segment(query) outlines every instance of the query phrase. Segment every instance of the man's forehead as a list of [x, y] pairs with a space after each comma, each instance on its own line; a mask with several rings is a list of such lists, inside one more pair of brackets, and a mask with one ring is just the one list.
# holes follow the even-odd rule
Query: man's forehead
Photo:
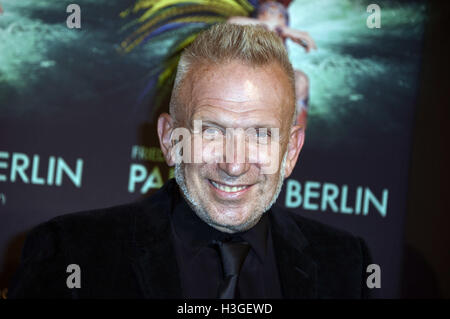
[[262, 117], [267, 116], [281, 119], [282, 115], [288, 113], [291, 106], [289, 81], [283, 70], [276, 63], [257, 67], [247, 66], [237, 60], [223, 65], [204, 65], [194, 69], [187, 79], [184, 96], [188, 120], [195, 116], [210, 114], [216, 112], [239, 117]]
[[241, 93], [254, 93], [256, 88], [265, 84], [271, 85], [275, 91], [285, 87], [284, 86], [288, 83], [286, 74], [276, 62], [259, 66], [252, 66], [240, 61], [236, 60], [227, 62], [223, 64], [214, 64], [208, 65], [202, 64], [197, 67], [193, 67], [191, 71], [191, 82], [193, 91], [218, 87], [220, 89], [239, 87]]
[[203, 121], [203, 125], [211, 125], [221, 127], [230, 127], [228, 128], [237, 127], [241, 128], [260, 127], [280, 127], [283, 121], [281, 112], [277, 112], [275, 113], [269, 109], [259, 108], [243, 107], [240, 109], [229, 106], [230, 104], [219, 103], [216, 105], [209, 104], [196, 107], [192, 113], [189, 120], [191, 125], [197, 120]]

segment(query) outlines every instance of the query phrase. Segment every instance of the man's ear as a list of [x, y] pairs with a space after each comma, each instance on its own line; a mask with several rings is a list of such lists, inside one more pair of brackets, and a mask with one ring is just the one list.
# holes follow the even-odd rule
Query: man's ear
[[293, 170], [296, 164], [299, 155], [304, 143], [305, 135], [305, 128], [298, 125], [294, 125], [291, 129], [287, 149], [287, 154], [285, 170], [285, 178], [289, 177]]
[[161, 151], [162, 151], [166, 162], [169, 166], [172, 166], [176, 163], [172, 157], [172, 153], [171, 151], [173, 146], [171, 138], [172, 137], [172, 133], [174, 129], [174, 120], [170, 115], [166, 113], [162, 113], [158, 118], [157, 127], [157, 131], [159, 139]]

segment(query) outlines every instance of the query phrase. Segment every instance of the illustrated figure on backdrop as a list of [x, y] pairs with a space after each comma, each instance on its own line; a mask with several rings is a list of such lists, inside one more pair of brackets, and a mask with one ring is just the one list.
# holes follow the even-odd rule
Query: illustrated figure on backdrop
[[[124, 27], [125, 31], [134, 27], [134, 31], [121, 43], [120, 52], [129, 53], [137, 46], [142, 45], [150, 41], [160, 41], [163, 47], [169, 38], [175, 39], [168, 52], [164, 66], [155, 66], [153, 79], [141, 95], [147, 94], [150, 88], [155, 84], [157, 95], [155, 100], [154, 111], [159, 110], [167, 103], [173, 83], [176, 66], [182, 50], [194, 40], [198, 33], [216, 23], [253, 24], [261, 25], [271, 31], [275, 32], [285, 41], [289, 39], [304, 47], [307, 53], [317, 47], [308, 33], [290, 28], [287, 8], [292, 0], [267, 1], [249, 0], [226, 0], [222, 1], [200, 0], [187, 1], [181, 0], [172, 1], [162, 0], [155, 1], [147, 0], [138, 0], [134, 6], [122, 12], [121, 17], [126, 18], [141, 13], [139, 17]], [[309, 101], [309, 80], [305, 73], [299, 70], [295, 70], [296, 88], [297, 122], [306, 127], [307, 116]]]
[[[229, 23], [241, 24], [260, 25], [271, 31], [275, 32], [282, 38], [284, 42], [289, 39], [305, 48], [306, 52], [309, 52], [313, 49], [317, 49], [316, 45], [314, 41], [307, 32], [293, 29], [289, 27], [289, 16], [287, 10], [288, 6], [292, 0], [286, 0], [284, 1], [259, 1], [260, 5], [257, 7], [255, 17], [231, 17], [226, 21]], [[307, 116], [309, 103], [309, 79], [305, 73], [296, 69], [295, 74], [296, 93], [297, 121], [301, 125], [306, 127]]]
[[[23, 250], [21, 263], [10, 288], [10, 298], [210, 298], [233, 299], [264, 298], [368, 298], [371, 292], [367, 285], [366, 270], [371, 261], [367, 246], [361, 238], [306, 218], [275, 205], [285, 180], [293, 171], [305, 139], [305, 128], [296, 122], [295, 73], [282, 40], [278, 35], [260, 26], [219, 23], [201, 33], [182, 53], [178, 65], [168, 113], [159, 114], [157, 129], [161, 150], [168, 165], [175, 166], [175, 177], [154, 194], [135, 203], [60, 216], [38, 226], [28, 235]], [[79, 266], [78, 283], [75, 275], [66, 269]], [[224, 148], [235, 148], [231, 153], [223, 152]]]

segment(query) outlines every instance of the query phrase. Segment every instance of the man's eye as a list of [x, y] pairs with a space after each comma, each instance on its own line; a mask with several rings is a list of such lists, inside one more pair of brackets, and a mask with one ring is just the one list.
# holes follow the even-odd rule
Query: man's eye
[[258, 138], [265, 138], [269, 136], [269, 135], [266, 129], [259, 129], [258, 132]]
[[205, 128], [203, 132], [205, 137], [209, 138], [218, 136], [221, 133], [219, 129], [215, 128]]

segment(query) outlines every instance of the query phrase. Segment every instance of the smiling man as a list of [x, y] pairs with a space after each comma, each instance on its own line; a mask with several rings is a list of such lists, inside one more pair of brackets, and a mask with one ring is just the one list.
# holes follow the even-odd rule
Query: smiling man
[[[126, 298], [364, 298], [368, 296], [366, 281], [366, 266], [370, 263], [367, 248], [361, 239], [273, 206], [280, 192], [284, 179], [292, 173], [304, 141], [304, 128], [296, 125], [294, 73], [283, 44], [277, 35], [260, 27], [219, 24], [202, 33], [181, 56], [170, 105], [170, 114], [161, 114], [158, 120], [158, 136], [167, 164], [175, 167], [175, 180], [171, 180], [154, 195], [140, 202], [106, 209], [61, 216], [39, 226], [29, 235], [24, 248], [22, 263], [11, 288], [10, 297]], [[81, 268], [79, 288], [69, 288], [66, 269], [72, 263]]]
[[[198, 151], [203, 159], [203, 163], [183, 163], [176, 166], [176, 179], [183, 192], [184, 197], [201, 219], [211, 226], [225, 232], [244, 231], [254, 226], [275, 201], [282, 186], [283, 178], [291, 173], [303, 144], [304, 132], [301, 127], [292, 125], [294, 114], [294, 90], [292, 86], [292, 69], [285, 57], [285, 50], [278, 46], [270, 56], [261, 45], [251, 47], [254, 62], [244, 55], [251, 52], [240, 52], [241, 47], [216, 47], [215, 42], [231, 42], [241, 34], [247, 37], [258, 37], [263, 33], [272, 42], [279, 44], [275, 37], [259, 28], [240, 28], [221, 26], [212, 29], [201, 36], [200, 40], [192, 45], [181, 59], [171, 106], [171, 115], [164, 114], [159, 117], [158, 130], [163, 152], [169, 165], [174, 163], [172, 148], [173, 144], [170, 137], [175, 126], [187, 127], [193, 132], [194, 121], [200, 121], [203, 134], [202, 147], [193, 147], [193, 158]], [[261, 156], [252, 162], [246, 153], [238, 160], [239, 151], [245, 152], [256, 151], [247, 145], [235, 145], [240, 142], [247, 143], [249, 128], [258, 135], [263, 128], [268, 133], [280, 128], [280, 136], [277, 141], [266, 136], [267, 143], [273, 144], [278, 143], [282, 152], [272, 152], [273, 161], [278, 169], [271, 174], [265, 173], [260, 162], [267, 159], [269, 152], [259, 152]], [[225, 158], [226, 151], [221, 152], [214, 148], [220, 155], [213, 155], [204, 148], [211, 149], [209, 137], [213, 133], [215, 139], [223, 137], [230, 147], [234, 147], [234, 158]], [[235, 129], [242, 129], [244, 137], [238, 140]], [[220, 33], [215, 30], [227, 29], [228, 33]], [[261, 138], [257, 135], [255, 143], [259, 143]], [[281, 166], [277, 165], [279, 161], [283, 162]], [[242, 55], [239, 61], [238, 54]], [[213, 156], [215, 160], [209, 160]]]

